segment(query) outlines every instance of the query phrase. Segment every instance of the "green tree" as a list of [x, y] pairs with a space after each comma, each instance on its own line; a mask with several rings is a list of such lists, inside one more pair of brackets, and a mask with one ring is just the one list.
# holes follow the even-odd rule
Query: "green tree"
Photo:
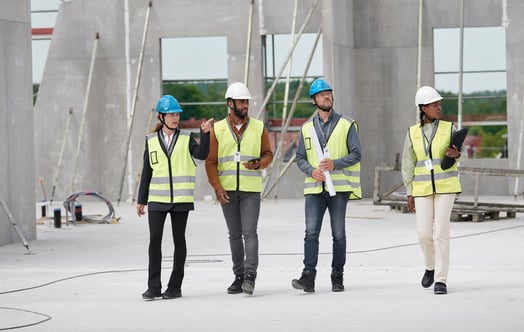
[[[463, 116], [504, 115], [507, 113], [507, 102], [505, 89], [495, 91], [478, 91], [463, 95], [462, 112]], [[469, 128], [468, 136], [482, 136], [482, 141], [480, 151], [476, 156], [479, 158], [494, 158], [499, 156], [504, 149], [506, 142], [505, 136], [507, 133], [507, 125], [497, 126], [490, 125], [488, 126], [473, 126]], [[445, 116], [457, 116], [458, 112], [458, 96], [454, 93], [444, 91], [440, 93], [444, 98], [442, 101], [442, 105]]]

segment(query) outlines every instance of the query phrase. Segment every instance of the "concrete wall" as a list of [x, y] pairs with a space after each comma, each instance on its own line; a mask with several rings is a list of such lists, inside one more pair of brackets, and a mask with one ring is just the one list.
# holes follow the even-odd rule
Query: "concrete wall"
[[[36, 106], [36, 120], [40, 125], [36, 132], [36, 177], [52, 179], [60, 157], [60, 148], [67, 118], [72, 117], [56, 188], [55, 200], [63, 199], [69, 193], [79, 190], [90, 190], [101, 191], [112, 201], [119, 200], [123, 172], [130, 108], [138, 67], [142, 38], [149, 1], [129, 0], [127, 11], [123, 1], [107, 3], [103, 0], [88, 1], [72, 1], [63, 3], [59, 11]], [[230, 82], [243, 80], [250, 2], [238, 0], [229, 2], [204, 0], [187, 2], [179, 1], [155, 0], [151, 9], [145, 51], [137, 102], [129, 159], [121, 199], [125, 200], [134, 195], [136, 176], [140, 168], [148, 117], [161, 93], [161, 79], [160, 38], [222, 36], [227, 37], [228, 67], [228, 78]], [[251, 106], [252, 114], [258, 113], [259, 107], [265, 96], [263, 88], [260, 30], [264, 24], [259, 23], [260, 13], [268, 13], [272, 20], [281, 24], [290, 18], [293, 6], [287, 9], [282, 7], [280, 1], [273, 0], [255, 4], [253, 11], [249, 80], [248, 85], [254, 98]], [[85, 100], [90, 63], [97, 31], [99, 36], [92, 80], [92, 86], [87, 100], [85, 129], [80, 136], [80, 127]], [[196, 195], [199, 199], [212, 192], [200, 166]], [[313, 1], [303, 1], [297, 16], [297, 23], [301, 25]], [[320, 12], [320, 4], [315, 17], [306, 31], [317, 31]], [[272, 24], [264, 26], [272, 33], [279, 32]], [[76, 154], [79, 137], [82, 141], [79, 155]], [[130, 44], [126, 54], [126, 38]], [[179, 50], [186, 53], [192, 50]], [[72, 107], [73, 115], [68, 114]]]
[[[85, 2], [73, 0], [62, 5], [57, 22], [36, 108], [37, 121], [42, 124], [37, 130], [36, 177], [49, 178], [56, 167], [62, 130], [70, 107], [74, 108], [71, 133], [78, 133], [94, 36], [99, 31], [100, 37], [93, 79], [94, 84], [88, 100], [86, 129], [78, 162], [77, 183], [72, 184], [72, 166], [78, 136], [70, 135], [63, 165], [57, 185], [57, 200], [73, 190], [86, 189], [102, 191], [112, 200], [118, 200], [125, 156], [129, 107], [137, 71], [141, 39], [149, 0], [129, 0], [126, 13], [125, 1], [107, 3], [101, 0]], [[364, 155], [362, 176], [364, 196], [371, 197], [373, 189], [374, 166], [384, 162], [392, 162], [401, 149], [407, 127], [417, 119], [412, 100], [417, 87], [418, 0], [320, 0], [304, 32], [315, 33], [322, 19], [324, 75], [335, 88], [335, 106], [338, 111], [356, 119], [360, 126]], [[227, 42], [229, 82], [243, 80], [250, 1], [179, 1], [155, 0], [152, 8], [130, 152], [122, 199], [133, 197], [133, 183], [139, 170], [148, 115], [161, 91], [160, 38], [177, 37], [226, 36]], [[251, 108], [252, 115], [256, 114], [264, 97], [262, 82], [261, 34], [290, 33], [294, 1], [266, 0], [255, 1], [248, 84], [255, 98]], [[510, 140], [515, 137], [520, 116], [522, 81], [522, 41], [518, 38], [522, 25], [520, 1], [508, 0], [510, 25], [507, 30], [508, 78], [508, 116], [510, 120]], [[433, 28], [459, 27], [460, 2], [453, 0], [423, 1], [421, 84], [433, 85]], [[465, 0], [465, 26], [501, 26], [503, 13], [502, 2], [497, 0]], [[516, 145], [511, 145], [509, 160], [465, 160], [462, 165], [500, 168], [515, 167]], [[507, 194], [512, 191], [510, 182], [492, 178], [485, 180], [490, 193]], [[297, 30], [301, 27], [314, 1], [300, 1], [297, 20]], [[196, 197], [212, 194], [201, 166]], [[279, 197], [297, 197], [296, 186], [280, 185]], [[302, 179], [300, 172], [293, 165], [283, 183]], [[397, 173], [389, 182], [396, 182], [400, 179]], [[474, 184], [464, 183], [465, 192]], [[129, 52], [126, 54], [126, 37], [129, 41]], [[126, 31], [126, 16], [130, 25]]]
[[[25, 210], [16, 205], [21, 199], [34, 216], [34, 209], [34, 194], [27, 195], [27, 185], [40, 194], [38, 179], [43, 178], [50, 193], [64, 138], [66, 143], [54, 199], [61, 200], [74, 190], [99, 190], [112, 201], [133, 198], [136, 177], [139, 171], [149, 115], [161, 93], [161, 74], [160, 39], [171, 37], [225, 36], [227, 40], [229, 82], [243, 80], [250, 2], [242, 0], [154, 0], [152, 6], [139, 88], [128, 165], [125, 160], [131, 106], [149, 0], [110, 1], [98, 0], [87, 1], [73, 0], [61, 4], [34, 113], [35, 127], [35, 173], [32, 158], [25, 148], [34, 149], [31, 143], [17, 150], [3, 144], [1, 162], [7, 164], [7, 182], [0, 182], [0, 188], [18, 214]], [[373, 189], [373, 167], [383, 162], [392, 162], [401, 149], [407, 127], [416, 120], [413, 98], [417, 84], [418, 0], [320, 0], [304, 32], [316, 33], [322, 21], [324, 76], [334, 85], [336, 110], [356, 119], [359, 123], [364, 156], [362, 177], [364, 196], [371, 197]], [[7, 95], [2, 100], [2, 141], [19, 142], [27, 138], [28, 122], [19, 123], [30, 118], [30, 63], [27, 58], [30, 47], [28, 1], [7, 1], [2, 2], [2, 31], [0, 43], [19, 44], [22, 56], [12, 48], [2, 47], [6, 51], [0, 58], [1, 69], [0, 93]], [[250, 61], [249, 86], [254, 96], [251, 114], [255, 114], [264, 98], [261, 49], [261, 34], [290, 33], [294, 0], [255, 0]], [[520, 0], [507, 0], [507, 71], [509, 142], [517, 142], [523, 105], [524, 43], [523, 39], [524, 5]], [[459, 0], [430, 1], [423, 0], [423, 13], [421, 84], [433, 84], [433, 28], [459, 27]], [[465, 27], [501, 26], [504, 13], [501, 0], [465, 0]], [[279, 186], [279, 198], [301, 197], [302, 174], [293, 165]], [[517, 166], [518, 145], [511, 143], [509, 160], [464, 160], [464, 166], [507, 168]], [[513, 179], [483, 179], [482, 194], [513, 194]], [[197, 199], [211, 193], [202, 167], [198, 168]], [[301, 26], [314, 0], [303, 0], [298, 11], [297, 28]], [[96, 43], [96, 51], [90, 94], [86, 95], [91, 58]], [[401, 179], [398, 173], [386, 181], [394, 183]], [[20, 216], [28, 224], [23, 226], [34, 232], [34, 225]], [[464, 182], [465, 192], [470, 192], [473, 184]], [[66, 136], [63, 131], [69, 117], [70, 125]], [[22, 178], [22, 174], [36, 174], [33, 179]], [[85, 128], [80, 126], [85, 108]], [[74, 169], [77, 147], [80, 152]]]
[[[337, 96], [337, 104], [349, 105], [353, 109], [350, 113], [359, 121], [361, 130], [361, 140], [364, 147], [364, 156], [362, 177], [365, 195], [372, 195], [375, 166], [383, 162], [394, 162], [397, 153], [401, 153], [407, 127], [416, 121], [417, 112], [413, 105], [414, 97], [417, 87], [418, 1], [409, 0], [384, 1], [380, 0], [354, 0], [353, 4], [354, 34], [354, 48], [345, 52], [335, 52], [336, 69], [343, 62], [352, 57], [354, 71], [335, 71], [344, 77], [335, 80], [338, 85], [341, 80], [354, 80], [354, 91]], [[516, 142], [522, 106], [523, 72], [522, 68], [523, 62], [522, 41], [522, 17], [523, 4], [517, 1], [508, 0], [509, 25], [507, 30], [508, 124], [510, 142]], [[444, 1], [423, 1], [423, 17], [420, 85], [433, 85], [433, 28], [459, 27], [460, 19], [460, 1], [446, 0]], [[490, 0], [474, 1], [465, 0], [464, 27], [501, 26], [503, 13], [502, 1]], [[514, 179], [495, 177], [482, 178], [480, 190], [485, 195], [507, 195], [513, 192]], [[498, 168], [516, 167], [517, 144], [512, 144], [509, 159], [475, 159], [463, 160], [462, 166]], [[474, 181], [465, 177], [462, 182], [464, 194], [473, 194]], [[392, 185], [400, 181], [400, 174], [392, 172], [390, 180], [386, 177], [386, 184]], [[339, 29], [339, 33], [343, 39], [344, 29]]]
[[[32, 88], [30, 1], [26, 0], [14, 1], [0, 0], [0, 56], [0, 194], [14, 218], [17, 225], [27, 240], [34, 240], [36, 236], [35, 211], [35, 189], [37, 182], [33, 182], [34, 164]], [[0, 208], [0, 245], [20, 242], [18, 235], [14, 232], [4, 210]]]

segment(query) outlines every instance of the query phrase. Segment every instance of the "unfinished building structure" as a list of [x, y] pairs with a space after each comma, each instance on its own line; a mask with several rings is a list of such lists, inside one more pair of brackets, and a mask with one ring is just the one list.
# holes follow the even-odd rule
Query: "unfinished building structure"
[[[12, 121], [24, 121], [23, 134], [14, 129], [1, 131], [2, 141], [16, 143], [19, 135], [32, 138], [27, 151], [13, 150], [0, 154], [2, 176], [11, 180], [0, 184], [1, 191], [16, 212], [16, 216], [30, 239], [35, 238], [34, 203], [40, 190], [38, 179], [45, 179], [57, 202], [76, 189], [102, 192], [113, 201], [132, 201], [152, 107], [162, 93], [162, 38], [175, 38], [223, 36], [227, 41], [227, 78], [229, 82], [246, 81], [254, 97], [250, 113], [256, 117], [268, 94], [264, 75], [263, 38], [268, 35], [303, 33], [322, 34], [323, 76], [333, 85], [336, 110], [358, 120], [363, 151], [362, 180], [364, 197], [372, 197], [374, 168], [379, 163], [394, 161], [396, 153], [400, 153], [408, 126], [417, 120], [413, 100], [417, 86], [435, 84], [434, 29], [466, 27], [505, 27], [507, 112], [508, 159], [465, 159], [464, 166], [511, 168], [521, 167], [521, 143], [524, 76], [524, 4], [518, 0], [300, 0], [296, 9], [294, 0], [192, 0], [148, 0], [90, 1], [72, 0], [61, 3], [36, 104], [32, 113], [30, 94], [27, 89], [31, 82], [25, 68], [30, 67], [29, 1], [4, 1], [0, 22], [3, 26], [0, 43], [18, 40], [18, 49], [8, 48], [0, 58], [1, 68], [9, 68], [0, 85], [0, 93], [7, 102], [2, 104], [1, 126], [6, 129]], [[280, 180], [278, 198], [301, 198], [303, 177], [295, 166], [291, 166]], [[522, 192], [522, 185], [509, 180], [487, 179], [483, 190], [491, 195]], [[213, 194], [202, 167], [198, 167], [196, 199]], [[16, 241], [5, 222], [0, 223], [0, 244]], [[20, 61], [15, 52], [23, 53], [24, 69], [14, 66]], [[25, 167], [11, 161], [18, 155]], [[22, 172], [35, 174], [31, 178], [17, 175]], [[6, 84], [15, 77], [19, 85]], [[16, 25], [12, 17], [21, 17]], [[176, 52], [193, 52], [190, 48]]]

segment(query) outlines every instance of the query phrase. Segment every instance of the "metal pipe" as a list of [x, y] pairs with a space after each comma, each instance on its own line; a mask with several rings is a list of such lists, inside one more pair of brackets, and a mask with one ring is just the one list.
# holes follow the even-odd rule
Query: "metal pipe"
[[474, 202], [473, 206], [476, 208], [478, 207], [478, 194], [479, 190], [480, 174], [476, 174], [475, 177], [474, 194]]
[[[288, 70], [286, 81], [284, 95], [284, 102], [282, 112], [282, 126], [283, 126], [286, 120], [287, 104], [288, 106], [289, 89], [290, 79], [292, 68], [292, 60], [293, 55], [290, 56]], [[290, 40], [290, 47], [292, 47], [294, 38], [295, 36], [295, 29], [297, 13], [298, 5], [298, 0], [295, 0], [294, 7], [292, 22], [292, 26]]]
[[[286, 164], [285, 166], [280, 173], [279, 172], [278, 179], [279, 179], [284, 176], [287, 171], [289, 168], [293, 163], [295, 161], [296, 155], [294, 155]], [[263, 198], [267, 198], [267, 197], [271, 192], [275, 186], [276, 186], [277, 182], [274, 182], [270, 187], [270, 188], [263, 192]]]
[[[276, 161], [271, 164], [268, 169], [268, 177], [265, 179], [269, 179], [269, 174], [271, 174], [273, 166], [274, 168], [277, 163], [279, 166], [281, 159], [281, 152], [286, 133], [290, 125], [303, 88], [305, 80], [314, 56], [321, 34], [322, 30], [322, 26], [320, 26], [306, 66], [295, 95], [290, 112], [289, 116], [286, 121], [281, 130], [281, 136], [276, 150], [274, 154], [274, 160]], [[280, 176], [275, 180], [275, 185], [271, 187], [270, 191], [267, 192], [267, 195], [277, 185], [277, 196], [278, 192], [278, 187]], [[310, 119], [314, 116], [314, 112], [313, 115], [308, 119]], [[264, 185], [264, 188], [267, 183]]]
[[[148, 30], [150, 14], [152, 5], [152, 1], [150, 1], [147, 8], [144, 29], [142, 37], [141, 47], [138, 64], [137, 73], [133, 95], [130, 118], [130, 122], [128, 126], [128, 135], [125, 147], [125, 152], [124, 165], [121, 176], [120, 186], [118, 200], [118, 205], [121, 199], [123, 188], [125, 176], [128, 169], [127, 164], [131, 165], [130, 155], [129, 151], [133, 128], [135, 114], [136, 104], [138, 96], [138, 91], [141, 75], [141, 71], [143, 63], [144, 54], [147, 34]], [[130, 183], [129, 188], [129, 197], [132, 197], [133, 181], [134, 179], [131, 173], [131, 167], [129, 167], [129, 175], [128, 175]]]
[[[285, 85], [284, 97], [282, 111], [281, 136], [280, 142], [283, 142], [284, 135], [285, 129], [284, 131], [286, 121], [289, 92], [290, 79], [292, 68], [292, 64], [293, 56], [291, 55], [289, 62]], [[297, 13], [298, 5], [298, 0], [295, 0], [294, 4], [294, 8], [292, 20], [292, 25], [290, 39], [290, 47], [292, 46], [295, 35], [295, 30]], [[277, 189], [276, 187], [275, 197], [278, 196], [279, 189], [278, 184], [279, 186], [279, 180], [276, 183]], [[275, 163], [271, 163], [277, 167], [277, 172], [280, 168], [280, 162]], [[280, 148], [283, 145], [279, 143]]]
[[261, 106], [256, 118], [259, 119], [273, 92], [283, 71], [285, 68], [294, 50], [302, 35], [306, 25], [309, 21], [316, 6], [317, 6], [318, 0], [315, 0], [309, 11], [296, 39], [293, 44], [293, 45], [289, 50], [285, 58], [285, 60], [280, 69], [277, 76], [275, 77], [272, 85], [268, 91], [266, 96]]
[[73, 174], [72, 178], [71, 187], [71, 191], [75, 191], [76, 174], [78, 162], [84, 129], [85, 125], [85, 121], [90, 91], [96, 56], [97, 47], [99, 39], [99, 33], [97, 32], [95, 36], [93, 47], [89, 72], [84, 101], [80, 125], [77, 142], [76, 150], [74, 158]]
[[[516, 169], [521, 169], [522, 149], [523, 149], [522, 144], [523, 144], [524, 128], [524, 91], [523, 89], [523, 94], [522, 103], [520, 123], [519, 140], [517, 152], [517, 158]], [[515, 177], [514, 192], [514, 199], [516, 200], [518, 195], [519, 177]]]
[[[420, 88], [421, 84], [421, 71], [422, 49], [422, 35], [423, 13], [423, 0], [419, 0], [418, 26], [418, 31], [417, 54], [417, 63], [416, 86], [416, 91]], [[418, 116], [418, 109], [415, 115], [415, 122]]]
[[282, 127], [281, 132], [281, 138], [275, 152], [275, 159], [278, 159], [280, 157], [280, 153], [283, 145], [284, 139], [284, 135], [286, 134], [289, 127], [298, 103], [304, 84], [306, 78], [320, 38], [322, 30], [321, 26], [318, 32], [312, 49], [307, 63], [295, 95], [290, 112], [289, 116], [286, 120]]
[[458, 129], [462, 129], [462, 117], [463, 109], [462, 105], [463, 95], [463, 65], [464, 43], [464, 0], [461, 0], [460, 7], [460, 51], [459, 66], [458, 99], [458, 110], [457, 125]]
[[54, 199], [54, 198], [56, 187], [58, 180], [62, 163], [68, 133], [71, 121], [73, 110], [71, 107], [69, 110], [69, 115], [66, 121], [61, 146], [58, 160], [57, 165], [54, 171], [54, 174], [52, 182], [52, 190], [50, 200], [50, 204], [51, 206]]
[[246, 49], [245, 62], [244, 83], [247, 87], [248, 83], [249, 74], [250, 60], [251, 49], [252, 31], [253, 14], [254, 10], [254, 0], [251, 0], [249, 15], [248, 25], [247, 42]]
[[0, 205], [3, 209], [6, 214], [11, 225], [19, 237], [20, 240], [30, 255], [30, 253], [28, 243], [26, 239], [23, 234], [18, 227], [15, 220], [7, 206], [7, 205], [1, 195], [0, 197]]

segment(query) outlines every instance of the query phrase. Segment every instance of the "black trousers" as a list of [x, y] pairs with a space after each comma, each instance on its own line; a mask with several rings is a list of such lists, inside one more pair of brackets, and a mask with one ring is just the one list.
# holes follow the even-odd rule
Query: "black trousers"
[[149, 250], [148, 287], [150, 289], [161, 291], [162, 287], [161, 280], [162, 246], [162, 240], [165, 221], [169, 212], [171, 219], [172, 236], [174, 241], [173, 266], [170, 278], [168, 284], [168, 288], [180, 289], [184, 275], [184, 269], [187, 253], [185, 234], [189, 211], [178, 212], [172, 211], [148, 211], [148, 216], [150, 236]]

